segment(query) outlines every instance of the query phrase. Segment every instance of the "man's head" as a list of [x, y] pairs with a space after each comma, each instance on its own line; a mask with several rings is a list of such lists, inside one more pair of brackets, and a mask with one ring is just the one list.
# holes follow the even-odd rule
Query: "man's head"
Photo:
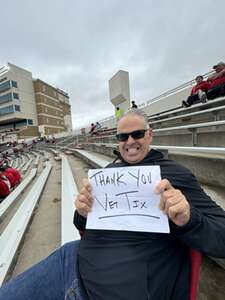
[[198, 75], [195, 79], [197, 83], [198, 84], [202, 82], [203, 80], [203, 76], [202, 75]]
[[132, 112], [130, 111], [122, 117], [118, 123], [117, 130], [117, 138], [119, 142], [119, 150], [121, 155], [124, 160], [131, 164], [137, 163], [143, 160], [149, 151], [149, 146], [152, 140], [152, 131], [149, 127], [147, 119], [141, 112]]
[[213, 66], [213, 68], [216, 72], [217, 73], [224, 69], [225, 67], [225, 63], [223, 62], [219, 62], [218, 64]]

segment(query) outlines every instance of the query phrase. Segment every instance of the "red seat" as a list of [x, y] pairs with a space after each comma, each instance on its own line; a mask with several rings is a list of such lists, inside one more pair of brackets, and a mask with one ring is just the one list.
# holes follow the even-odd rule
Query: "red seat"
[[190, 249], [191, 270], [190, 287], [190, 293], [189, 300], [195, 300], [197, 299], [198, 283], [199, 285], [200, 269], [202, 256], [200, 252], [196, 251], [197, 250]]

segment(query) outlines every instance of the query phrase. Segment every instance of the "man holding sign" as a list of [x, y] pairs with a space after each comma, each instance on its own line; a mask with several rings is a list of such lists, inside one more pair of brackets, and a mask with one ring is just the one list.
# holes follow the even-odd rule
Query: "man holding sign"
[[121, 118], [118, 124], [117, 137], [119, 144], [118, 158], [104, 170], [89, 170], [89, 180], [83, 180], [83, 187], [75, 202], [76, 208], [74, 223], [76, 227], [84, 232], [80, 245], [78, 256], [80, 274], [89, 300], [115, 300], [119, 299], [136, 300], [189, 300], [189, 275], [190, 271], [189, 248], [193, 248], [211, 256], [220, 257], [225, 257], [225, 212], [203, 192], [192, 173], [185, 168], [170, 160], [166, 160], [160, 152], [149, 148], [152, 140], [152, 132], [145, 117], [138, 112], [129, 112]]
[[[130, 112], [123, 116], [118, 123], [117, 138], [119, 142], [119, 151], [117, 159], [104, 170], [89, 170], [89, 180], [85, 179], [80, 193], [75, 201], [76, 209], [74, 217], [74, 222], [77, 228], [84, 232], [82, 240], [68, 243], [58, 249], [45, 259], [7, 283], [0, 288], [0, 299], [9, 300], [23, 300], [27, 299], [38, 300], [46, 299], [57, 300], [189, 300], [189, 275], [190, 271], [189, 248], [193, 248], [211, 256], [225, 258], [225, 212], [206, 195], [190, 171], [172, 161], [165, 159], [161, 153], [149, 148], [152, 140], [152, 132], [145, 117], [138, 112]], [[77, 269], [77, 258], [79, 266]]]

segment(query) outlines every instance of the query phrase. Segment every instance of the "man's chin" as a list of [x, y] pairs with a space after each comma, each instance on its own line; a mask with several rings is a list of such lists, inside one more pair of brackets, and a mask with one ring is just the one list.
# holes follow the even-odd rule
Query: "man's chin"
[[124, 159], [125, 161], [131, 164], [134, 164], [139, 162], [143, 159], [139, 157], [141, 156], [125, 156]]

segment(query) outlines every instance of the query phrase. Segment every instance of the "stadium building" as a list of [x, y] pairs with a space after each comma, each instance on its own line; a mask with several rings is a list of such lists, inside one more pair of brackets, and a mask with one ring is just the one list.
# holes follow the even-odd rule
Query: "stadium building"
[[50, 85], [39, 79], [35, 79], [32, 77], [32, 73], [15, 65], [8, 63], [7, 65], [0, 68], [0, 142], [12, 141], [24, 138], [38, 136], [43, 136], [72, 131], [71, 110], [68, 94], [61, 90]]

